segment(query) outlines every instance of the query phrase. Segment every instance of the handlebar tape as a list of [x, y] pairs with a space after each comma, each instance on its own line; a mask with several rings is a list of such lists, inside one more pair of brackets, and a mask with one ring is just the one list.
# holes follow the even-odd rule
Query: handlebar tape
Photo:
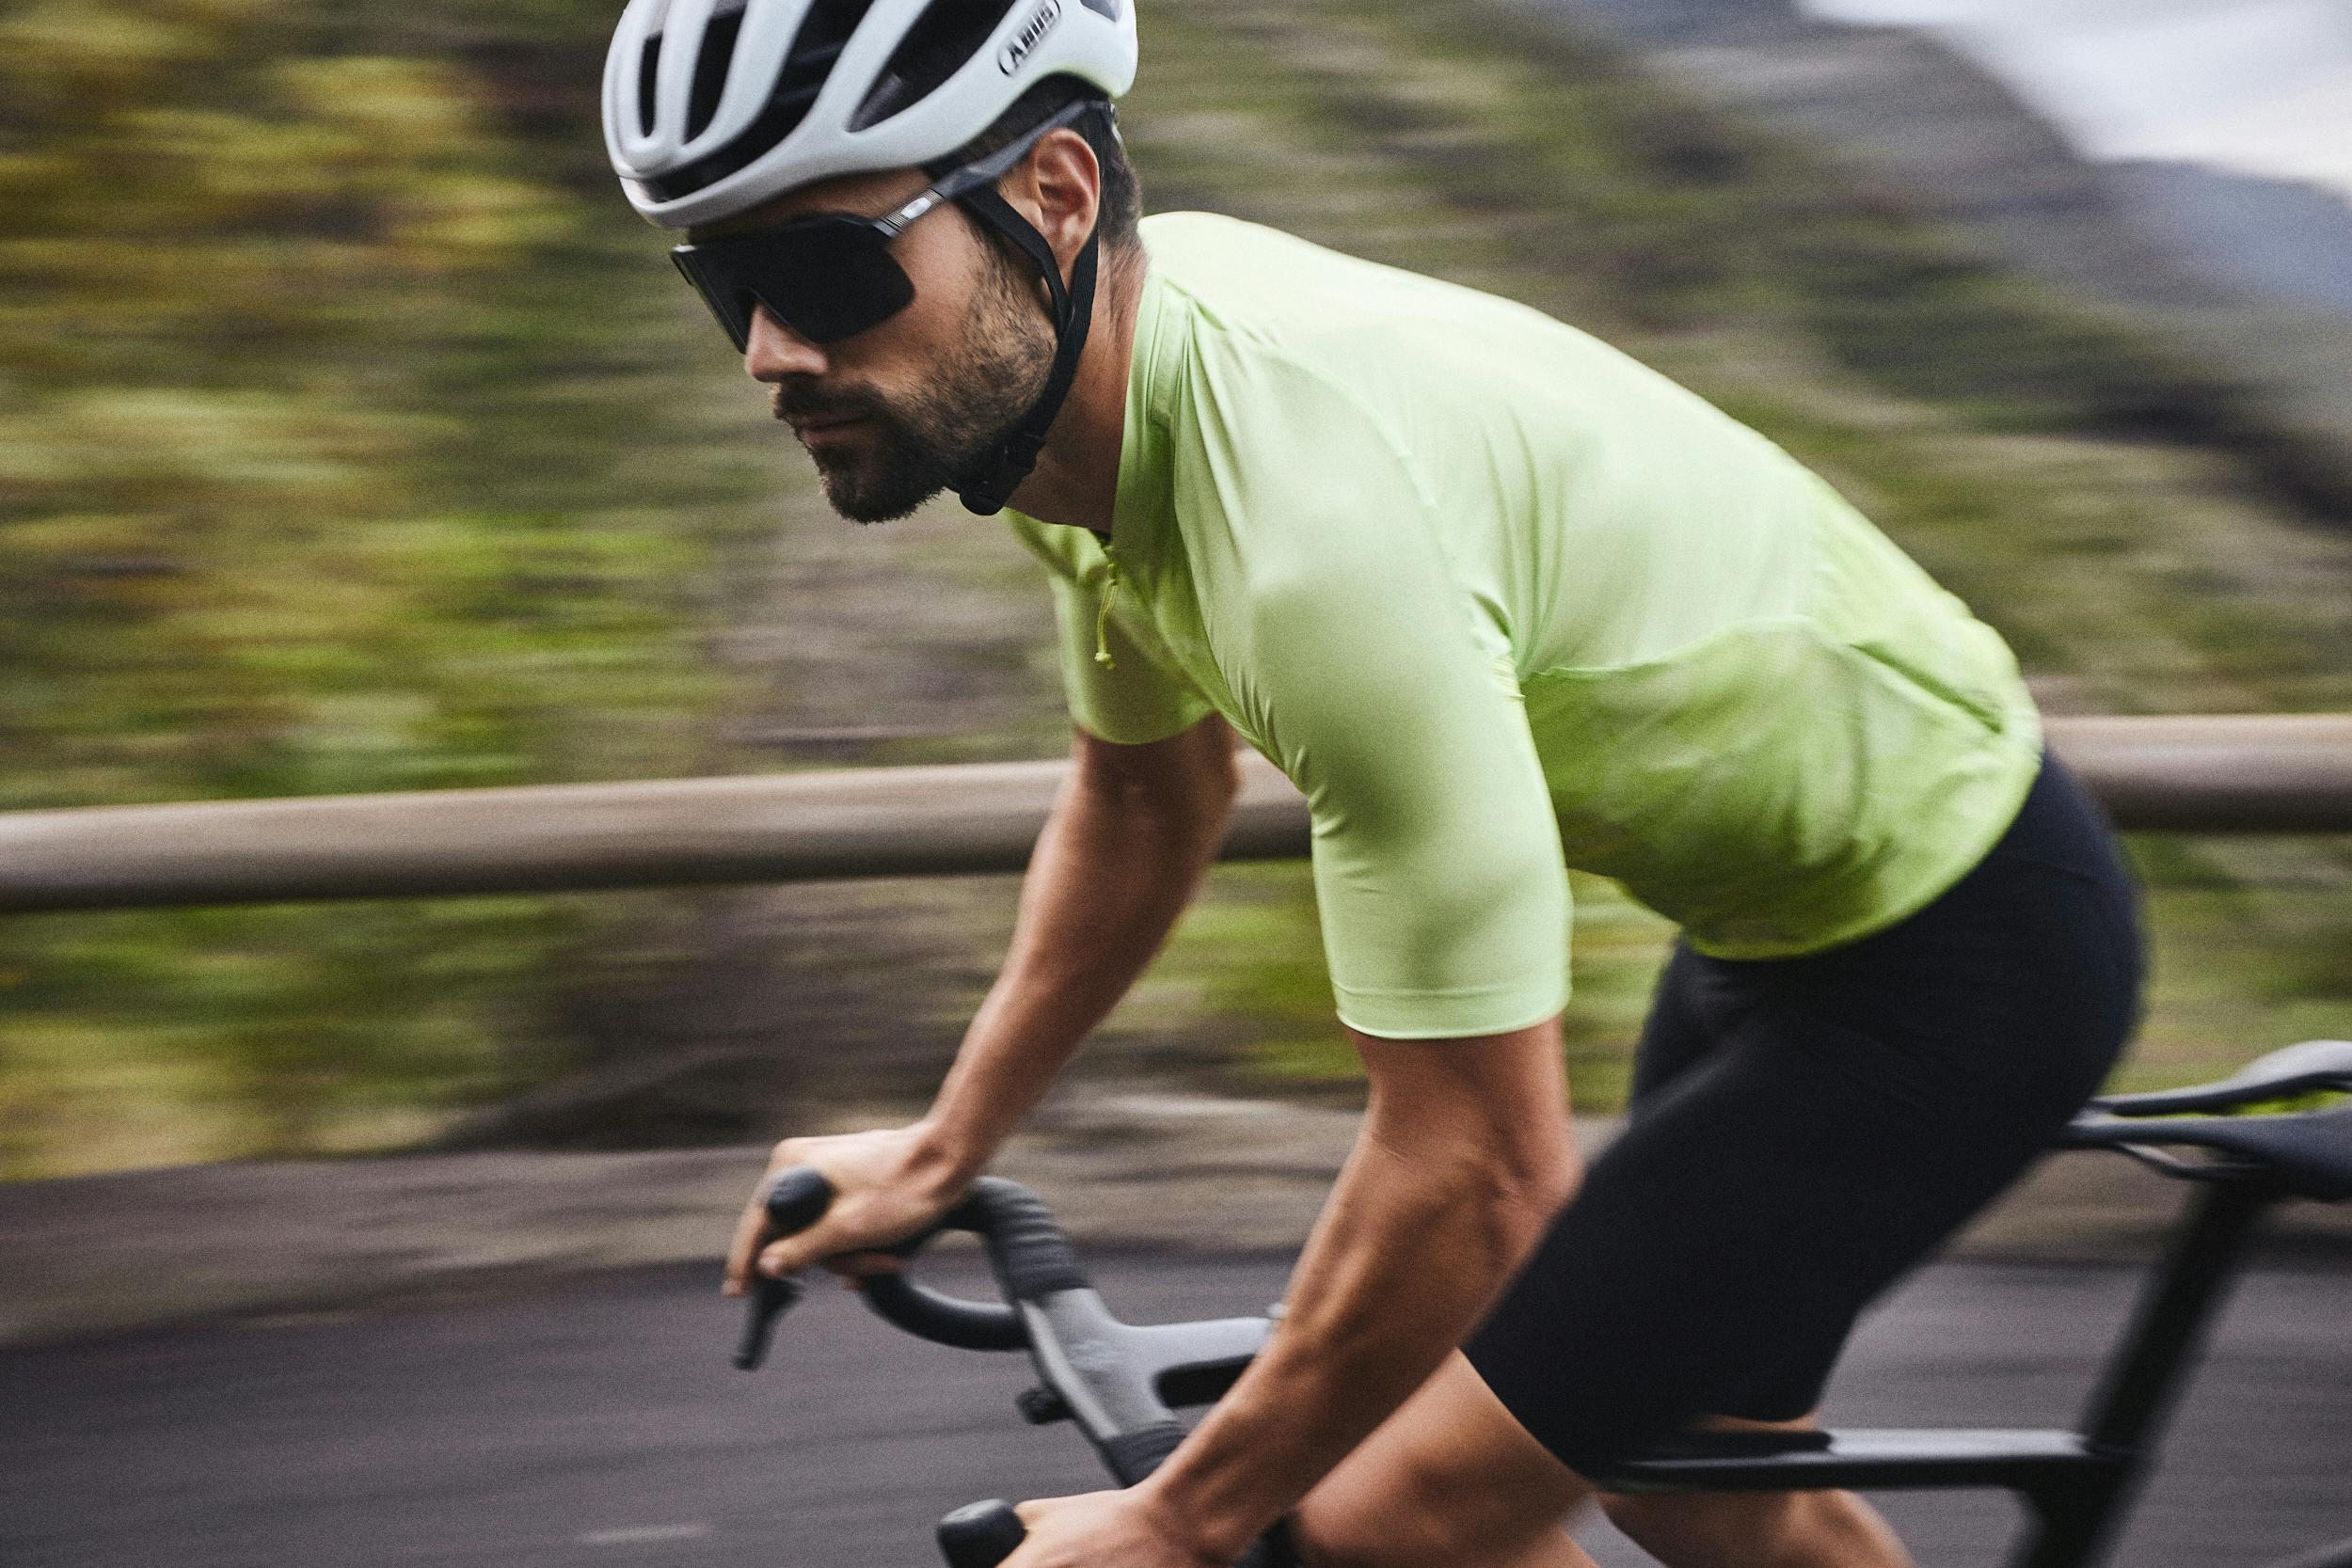
[[[1089, 1283], [1068, 1242], [1047, 1207], [1025, 1187], [1000, 1179], [983, 1178], [942, 1222], [942, 1228], [969, 1230], [983, 1239], [1006, 1300], [1034, 1302], [1059, 1291], [1083, 1288]], [[899, 1275], [880, 1275], [865, 1281], [860, 1291], [868, 1306], [885, 1320], [925, 1339], [981, 1352], [1027, 1349], [1028, 1335], [1018, 1313], [1008, 1305], [962, 1301], [922, 1287]]]
[[1088, 1288], [1089, 1282], [1067, 1238], [1044, 1203], [1025, 1188], [1003, 1179], [982, 1178], [946, 1221], [946, 1226], [976, 1231], [984, 1240], [1007, 1298], [1033, 1303], [1057, 1292]]
[[938, 1544], [949, 1568], [994, 1568], [1016, 1551], [1025, 1539], [1025, 1530], [1011, 1503], [999, 1499], [967, 1505], [944, 1517], [937, 1529]]
[[[1006, 1299], [1034, 1302], [1059, 1291], [1086, 1288], [1088, 1279], [1049, 1209], [1025, 1188], [1002, 1179], [983, 1178], [943, 1221], [940, 1227], [969, 1230], [983, 1238]], [[961, 1301], [915, 1284], [902, 1275], [882, 1275], [865, 1281], [861, 1292], [869, 1307], [889, 1322], [922, 1338], [955, 1347], [985, 1351], [1026, 1349], [1027, 1334], [1016, 1310], [1002, 1304]], [[835, 1196], [831, 1183], [814, 1168], [800, 1165], [778, 1173], [769, 1181], [764, 1205], [777, 1235], [796, 1234], [818, 1223]], [[742, 1338], [733, 1358], [735, 1366], [749, 1370], [764, 1361], [777, 1319], [799, 1299], [799, 1290], [787, 1280], [757, 1279]], [[916, 1238], [894, 1250], [912, 1253], [926, 1238]]]
[[[941, 1227], [973, 1231], [984, 1240], [1008, 1297], [1033, 1302], [1057, 1291], [1086, 1288], [1089, 1282], [1066, 1237], [1045, 1204], [1024, 1186], [999, 1178], [982, 1178], [944, 1219]], [[771, 1223], [780, 1236], [804, 1230], [820, 1219], [835, 1195], [829, 1181], [812, 1167], [797, 1166], [779, 1173], [771, 1180], [765, 1204]]]
[[1157, 1470], [1185, 1437], [1185, 1430], [1180, 1423], [1170, 1420], [1114, 1434], [1101, 1441], [1100, 1449], [1105, 1465], [1121, 1487], [1136, 1485]]
[[998, 1352], [1026, 1349], [1029, 1338], [1018, 1314], [1005, 1305], [964, 1301], [918, 1286], [900, 1275], [882, 1274], [862, 1280], [859, 1290], [867, 1307], [887, 1322], [921, 1338], [961, 1349]]
[[812, 1166], [798, 1165], [780, 1172], [769, 1182], [764, 1203], [771, 1225], [779, 1236], [788, 1236], [805, 1230], [821, 1219], [835, 1194], [829, 1180]]

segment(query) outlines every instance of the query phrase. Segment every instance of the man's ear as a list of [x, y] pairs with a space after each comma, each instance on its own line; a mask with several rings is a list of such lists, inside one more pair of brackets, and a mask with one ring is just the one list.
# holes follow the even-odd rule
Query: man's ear
[[1101, 200], [1103, 177], [1096, 154], [1081, 134], [1066, 127], [1050, 132], [1000, 186], [1004, 197], [1039, 230], [1054, 252], [1065, 275], [1096, 225]]

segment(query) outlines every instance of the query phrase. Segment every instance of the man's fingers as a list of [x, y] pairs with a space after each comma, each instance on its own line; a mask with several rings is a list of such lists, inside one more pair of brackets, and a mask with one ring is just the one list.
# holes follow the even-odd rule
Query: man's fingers
[[751, 1289], [755, 1260], [763, 1243], [768, 1239], [770, 1227], [764, 1205], [755, 1199], [740, 1216], [730, 1244], [723, 1289], [727, 1295], [742, 1295]]
[[754, 1283], [761, 1248], [775, 1233], [765, 1204], [769, 1183], [783, 1170], [807, 1164], [807, 1139], [787, 1139], [776, 1146], [765, 1176], [739, 1217], [731, 1242], [723, 1277], [723, 1293], [735, 1297], [748, 1293]]
[[723, 1288], [728, 1295], [742, 1295], [755, 1289], [762, 1277], [789, 1276], [820, 1262], [852, 1281], [900, 1268], [899, 1258], [880, 1250], [898, 1226], [909, 1235], [919, 1234], [926, 1223], [929, 1193], [905, 1174], [904, 1132], [884, 1130], [821, 1140], [787, 1140], [776, 1147], [766, 1181], [802, 1165], [825, 1177], [825, 1203], [803, 1206], [797, 1194], [794, 1207], [814, 1221], [806, 1228], [781, 1235], [765, 1204], [766, 1183], [742, 1212], [731, 1240]]
[[811, 1233], [805, 1233], [777, 1241], [765, 1247], [758, 1255], [756, 1273], [771, 1277], [777, 1277], [796, 1273], [823, 1258], [823, 1240]]
[[820, 1265], [844, 1276], [866, 1277], [878, 1274], [900, 1272], [904, 1260], [893, 1253], [864, 1251], [834, 1251], [850, 1241], [829, 1227], [774, 1240], [757, 1254], [756, 1273], [770, 1276], [795, 1274], [806, 1268]]

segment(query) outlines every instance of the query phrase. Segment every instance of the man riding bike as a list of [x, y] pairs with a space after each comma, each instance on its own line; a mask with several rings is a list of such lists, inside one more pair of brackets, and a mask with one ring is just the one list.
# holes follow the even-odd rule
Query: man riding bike
[[[1234, 730], [1296, 782], [1312, 808], [1313, 872], [1339, 1012], [1370, 1078], [1363, 1132], [1295, 1270], [1283, 1322], [1252, 1369], [1152, 1479], [1128, 1491], [1028, 1505], [1017, 1568], [1195, 1568], [1228, 1563], [1278, 1517], [1312, 1564], [1569, 1568], [1589, 1560], [1558, 1528], [1599, 1469], [1692, 1425], [1804, 1424], [1860, 1307], [2008, 1183], [2098, 1085], [2129, 1032], [2141, 971], [2133, 891], [2096, 808], [2053, 762], [2009, 650], [1821, 482], [1765, 439], [1591, 337], [1524, 308], [1202, 214], [1143, 219], [1110, 107], [1136, 69], [1133, 0], [630, 0], [609, 57], [604, 110], [609, 150], [637, 210], [687, 239], [674, 253], [814, 460], [834, 508], [862, 522], [898, 517], [944, 489], [1009, 521], [1052, 581], [1074, 731], [1073, 769], [1028, 868], [1011, 952], [927, 1116], [911, 1127], [781, 1144], [775, 1164], [818, 1166], [840, 1196], [814, 1229], [775, 1241], [755, 1201], [734, 1237], [726, 1288], [820, 1262], [857, 1275], [948, 1208], [1156, 951], [1214, 857], [1235, 787]], [[1612, 876], [1682, 927], [1643, 1040], [1629, 1129], [1586, 1172], [1573, 1150], [1562, 1069], [1570, 864]], [[1616, 1523], [1669, 1564], [1896, 1565], [1902, 1548], [1857, 1497], [1813, 1494], [1600, 1499]]]

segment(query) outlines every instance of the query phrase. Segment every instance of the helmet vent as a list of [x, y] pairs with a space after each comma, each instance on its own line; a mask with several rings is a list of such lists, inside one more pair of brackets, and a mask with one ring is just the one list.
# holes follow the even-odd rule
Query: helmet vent
[[657, 73], [661, 51], [662, 34], [655, 31], [644, 42], [638, 78], [638, 110], [641, 135], [651, 136], [654, 133], [657, 113], [656, 97]]
[[850, 131], [863, 131], [910, 108], [941, 87], [980, 50], [1019, 0], [934, 0], [907, 32], [849, 123]]
[[742, 25], [745, 0], [722, 0], [715, 6], [703, 34], [690, 93], [685, 138], [690, 141], [707, 130], [714, 117], [733, 63], [736, 44]]
[[[816, 0], [805, 15], [764, 106], [753, 121], [724, 146], [675, 170], [644, 181], [644, 189], [664, 201], [691, 195], [744, 168], [777, 147], [801, 124], [824, 85], [832, 66], [872, 5], [873, 0]], [[705, 71], [716, 69], [718, 82], [723, 83], [726, 62], [740, 26], [742, 0], [736, 0], [736, 9], [725, 18], [714, 18], [706, 35], [706, 49], [697, 66], [696, 103], [700, 105]], [[695, 131], [708, 125], [719, 92], [713, 88], [710, 104], [691, 119]], [[709, 41], [724, 27], [724, 49], [714, 50]]]

